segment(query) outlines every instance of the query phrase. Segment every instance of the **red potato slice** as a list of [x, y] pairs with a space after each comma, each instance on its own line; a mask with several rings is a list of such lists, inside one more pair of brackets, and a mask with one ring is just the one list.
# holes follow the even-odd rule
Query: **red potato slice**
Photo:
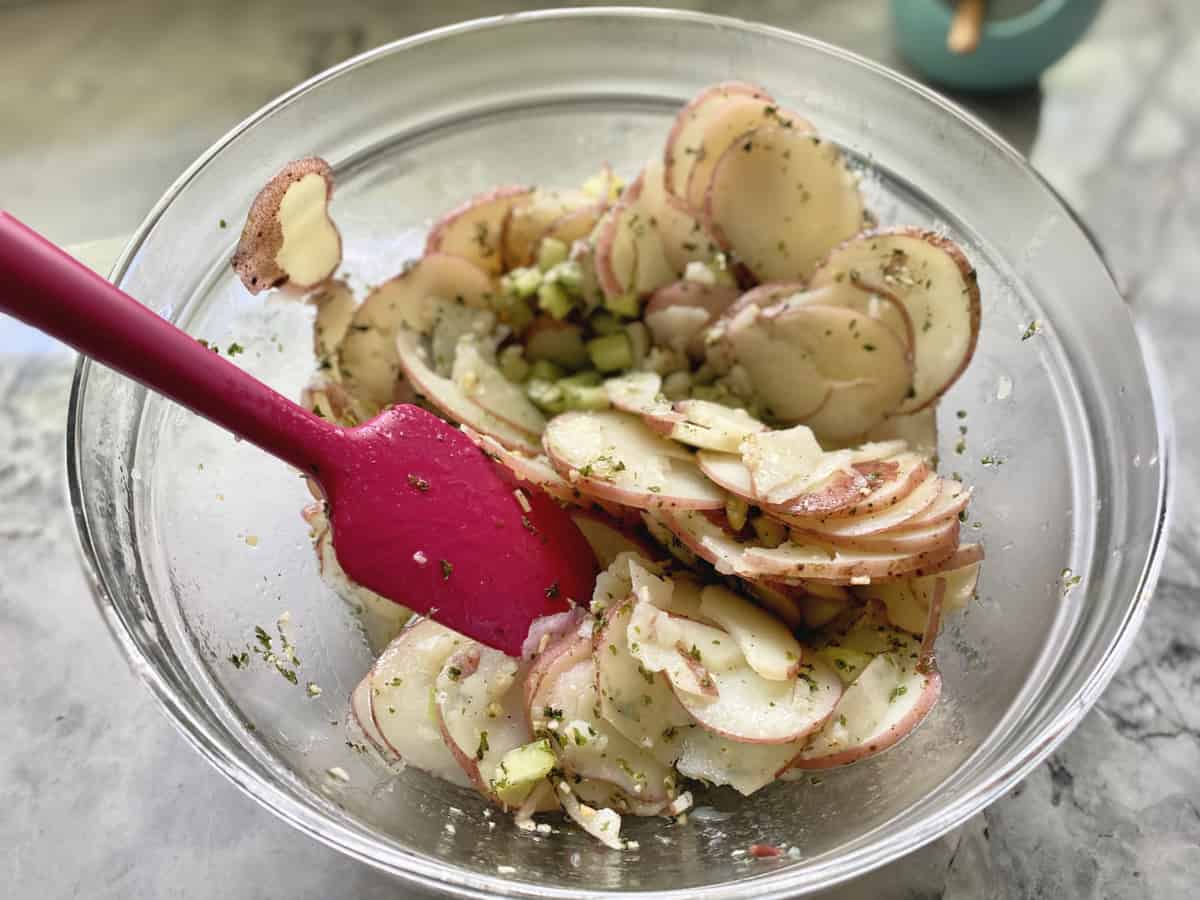
[[700, 513], [689, 510], [663, 510], [660, 514], [661, 520], [679, 541], [699, 558], [709, 563], [721, 574], [743, 576], [742, 553], [746, 546], [733, 535]]
[[942, 479], [939, 493], [936, 499], [920, 513], [907, 521], [904, 527], [909, 529], [941, 523], [950, 520], [958, 519], [961, 513], [968, 505], [973, 491], [956, 480]]
[[856, 469], [862, 466], [852, 466], [847, 470], [838, 470], [823, 481], [777, 505], [769, 504], [755, 493], [751, 471], [740, 456], [702, 451], [697, 456], [697, 466], [714, 484], [754, 505], [762, 507], [768, 513], [815, 515], [828, 515], [855, 503], [871, 490], [868, 479]]
[[738, 298], [738, 288], [720, 283], [711, 285], [682, 279], [667, 285], [655, 291], [650, 297], [643, 311], [643, 320], [653, 335], [657, 345], [686, 350], [698, 359], [704, 355], [704, 341], [703, 330], [722, 316]]
[[701, 594], [701, 612], [727, 632], [743, 655], [747, 664], [757, 675], [768, 680], [785, 681], [795, 678], [800, 670], [802, 650], [799, 643], [783, 623], [744, 598], [721, 586], [711, 585], [704, 588]]
[[640, 601], [634, 604], [628, 628], [628, 646], [631, 657], [647, 672], [664, 674], [676, 694], [683, 693], [705, 700], [715, 697], [717, 690], [704, 665], [695, 657], [694, 648], [703, 646], [711, 650], [718, 660], [730, 665], [741, 659], [738, 649], [723, 631], [706, 624], [667, 612], [648, 602]]
[[[554, 644], [582, 633], [583, 628], [590, 630], [590, 625], [583, 625], [586, 615], [582, 607], [574, 606], [567, 610], [540, 617], [531, 623], [528, 634], [522, 644], [520, 659], [531, 664]], [[525, 680], [529, 678], [527, 673]]]
[[443, 739], [431, 699], [438, 674], [449, 657], [470, 643], [468, 639], [428, 619], [421, 619], [405, 629], [378, 659], [368, 676], [371, 687], [372, 716], [376, 729], [392, 752], [408, 764], [459, 786], [470, 787], [472, 783]]
[[747, 582], [752, 594], [756, 597], [769, 609], [778, 614], [778, 610], [790, 608], [790, 612], [780, 617], [793, 628], [821, 628], [845, 613], [849, 606], [855, 602], [854, 596], [845, 587], [809, 581], [802, 586], [767, 581]]
[[789, 767], [804, 749], [805, 739], [783, 744], [749, 744], [724, 738], [703, 728], [691, 728], [682, 739], [683, 747], [675, 768], [683, 775], [709, 784], [730, 786], [746, 797], [772, 782]]
[[572, 774], [611, 783], [632, 797], [645, 802], [659, 802], [667, 799], [668, 786], [673, 783], [670, 769], [624, 736], [604, 719], [594, 714], [599, 702], [591, 639], [582, 637], [580, 647], [568, 651], [567, 656], [573, 663], [543, 677], [534, 693], [531, 716], [535, 734], [549, 736], [554, 744], [563, 770]]
[[370, 675], [367, 676], [358, 685], [351, 694], [350, 703], [352, 716], [371, 746], [383, 757], [388, 760], [397, 758], [383, 737], [374, 721], [372, 713], [372, 691]]
[[957, 546], [961, 524], [953, 518], [947, 520], [926, 525], [887, 530], [880, 533], [848, 538], [844, 538], [816, 532], [808, 532], [792, 529], [792, 539], [796, 541], [808, 540], [823, 541], [850, 549], [855, 549], [873, 552], [902, 553], [914, 553], [934, 551]]
[[801, 494], [830, 477], [839, 469], [848, 468], [851, 457], [846, 452], [827, 456], [810, 428], [802, 425], [787, 429], [766, 431], [748, 436], [740, 448], [741, 458], [749, 472], [753, 494], [767, 504], [774, 505]]
[[793, 594], [767, 584], [745, 582], [748, 588], [762, 606], [778, 619], [792, 629], [800, 628], [805, 624], [805, 620], [800, 603]]
[[725, 496], [700, 473], [690, 455], [677, 444], [656, 435], [637, 418], [619, 410], [588, 413], [565, 413], [551, 420], [543, 435], [543, 446], [555, 469], [570, 483], [591, 496], [642, 509], [676, 508], [717, 509], [724, 505]]
[[[812, 274], [813, 288], [850, 279], [864, 288], [894, 294], [905, 307], [914, 329], [913, 357], [915, 369], [911, 395], [897, 411], [910, 414], [928, 406], [951, 386], [968, 364], [976, 346], [981, 316], [981, 305], [976, 273], [958, 245], [936, 233], [913, 228], [900, 228], [863, 233], [834, 248]], [[842, 294], [839, 301], [862, 309], [865, 301], [850, 294]]]
[[337, 350], [348, 331], [356, 310], [358, 302], [349, 286], [344, 281], [336, 280], [331, 282], [309, 299], [309, 303], [315, 307], [313, 349], [318, 361], [332, 365], [336, 362]]
[[587, 511], [581, 511], [572, 514], [571, 518], [583, 534], [595, 554], [601, 568], [608, 568], [621, 553], [632, 553], [651, 560], [661, 559], [663, 555], [661, 551], [632, 530], [625, 527], [619, 522], [606, 515]]
[[604, 218], [598, 227], [595, 258], [599, 283], [606, 296], [615, 297], [632, 293], [643, 296], [677, 280], [679, 275], [667, 257], [665, 245], [654, 214], [643, 201], [644, 175], [640, 175], [624, 192], [620, 200]]
[[652, 672], [643, 667], [630, 651], [631, 640], [635, 642], [641, 639], [636, 634], [630, 639], [629, 626], [635, 602], [632, 597], [608, 609], [594, 638], [593, 653], [601, 716], [626, 738], [668, 767], [677, 759], [682, 745], [676, 730], [691, 723], [690, 717], [677, 701], [665, 674]]
[[532, 264], [543, 241], [550, 239], [558, 240], [570, 247], [577, 241], [584, 240], [592, 234], [608, 207], [607, 203], [598, 202], [591, 205], [565, 213], [549, 225], [546, 229], [534, 242], [534, 250], [528, 264]]
[[543, 699], [542, 686], [591, 654], [591, 634], [581, 634], [576, 630], [566, 632], [549, 642], [545, 648], [533, 655], [523, 683], [523, 697], [527, 716], [531, 723], [548, 720], [555, 717], [544, 707], [536, 704]]
[[[574, 214], [585, 212], [598, 218], [604, 207], [596, 198], [581, 190], [549, 190], [538, 188], [527, 194], [524, 202], [512, 205], [497, 231], [499, 235], [504, 270], [533, 264], [540, 241], [556, 226]], [[590, 227], [578, 236], [583, 237], [590, 233]]]
[[720, 250], [717, 242], [693, 211], [700, 207], [690, 207], [666, 191], [662, 160], [652, 160], [645, 166], [641, 178], [643, 184], [640, 204], [659, 232], [667, 261], [676, 273], [683, 273], [689, 262], [707, 262], [712, 260]]
[[935, 407], [931, 406], [914, 413], [890, 416], [862, 436], [869, 441], [903, 440], [911, 450], [931, 462], [937, 458], [938, 450], [938, 436]]
[[507, 420], [499, 418], [473, 401], [454, 381], [437, 375], [427, 364], [417, 335], [409, 331], [400, 331], [395, 342], [402, 371], [418, 392], [447, 417], [480, 433], [489, 435], [507, 448], [534, 455], [538, 452], [537, 436], [515, 426]]
[[864, 209], [856, 177], [847, 167], [837, 146], [794, 128], [766, 125], [736, 137], [721, 155], [708, 182], [703, 207], [706, 221], [722, 246], [744, 264], [760, 282], [806, 280], [834, 247], [861, 231]]
[[848, 539], [880, 534], [901, 527], [930, 507], [936, 500], [942, 489], [942, 479], [931, 471], [922, 483], [896, 503], [876, 511], [853, 517], [817, 519], [807, 519], [791, 516], [783, 517], [789, 525], [801, 530], [824, 534], [828, 538]]
[[689, 399], [676, 402], [672, 407], [672, 415], [668, 417], [645, 416], [650, 427], [675, 441], [699, 448], [717, 451], [733, 452], [750, 436], [767, 431], [768, 427], [743, 410], [704, 400]]
[[694, 155], [691, 169], [688, 175], [685, 200], [692, 209], [704, 210], [708, 190], [717, 167], [724, 155], [732, 145], [746, 134], [761, 128], [777, 128], [786, 132], [810, 136], [815, 133], [812, 124], [791, 112], [781, 110], [771, 98], [753, 98], [724, 104], [714, 112], [701, 135], [702, 151]]
[[[717, 687], [717, 697], [704, 698], [682, 691], [675, 692], [681, 704], [699, 725], [715, 734], [735, 741], [754, 744], [785, 744], [794, 742], [821, 728], [837, 706], [842, 693], [842, 682], [831, 667], [816, 659], [807, 659], [801, 666], [797, 677], [782, 681], [767, 680], [758, 675], [746, 664], [724, 669], [710, 668], [709, 675]], [[704, 664], [702, 651], [700, 663]]]
[[916, 553], [892, 553], [864, 551], [818, 543], [800, 545], [788, 542], [775, 548], [751, 546], [745, 548], [740, 559], [740, 573], [743, 577], [777, 579], [805, 584], [811, 581], [826, 581], [843, 584], [939, 571], [942, 565], [954, 552], [954, 547]]
[[902, 501], [927, 480], [932, 471], [924, 458], [915, 453], [902, 453], [890, 458], [874, 463], [857, 464], [854, 468], [866, 478], [871, 489], [857, 498], [855, 502], [827, 513], [813, 512], [812, 518], [844, 519], [869, 515], [888, 508]]
[[440, 731], [447, 746], [478, 792], [499, 803], [492, 785], [498, 765], [506, 753], [532, 741], [532, 733], [524, 708], [517, 662], [503, 653], [473, 642], [471, 646], [459, 649], [450, 657], [437, 676], [433, 696], [436, 706]]
[[661, 392], [662, 377], [654, 372], [632, 372], [619, 376], [606, 379], [603, 385], [609, 400], [614, 408], [638, 416], [659, 415], [666, 416], [671, 413], [671, 404], [666, 401]]
[[502, 274], [505, 268], [502, 252], [502, 242], [505, 222], [515, 210], [532, 203], [534, 191], [531, 187], [514, 185], [500, 187], [475, 196], [446, 214], [434, 224], [427, 238], [425, 254], [449, 253], [467, 259], [494, 277]]
[[668, 193], [681, 200], [686, 200], [688, 179], [696, 158], [704, 153], [703, 134], [711, 122], [720, 115], [728, 104], [747, 101], [771, 101], [764, 88], [744, 82], [728, 81], [710, 86], [689, 101], [676, 116], [666, 142], [664, 156], [664, 181]]
[[520, 386], [508, 380], [494, 364], [477, 339], [465, 336], [458, 341], [451, 374], [452, 380], [471, 401], [497, 418], [509, 423], [512, 427], [528, 434], [541, 435], [547, 420], [532, 403]]
[[428, 299], [455, 300], [460, 297], [468, 308], [486, 309], [495, 287], [493, 280], [482, 270], [467, 260], [447, 254], [435, 254], [423, 258], [402, 274], [375, 288], [358, 308], [339, 349], [338, 366], [346, 390], [373, 413], [393, 402], [401, 373], [395, 338], [403, 327], [425, 334], [433, 326], [433, 306]]
[[943, 611], [954, 611], [966, 608], [976, 591], [981, 564], [974, 562], [960, 568], [948, 570], [935, 575], [870, 585], [855, 590], [861, 597], [878, 601], [884, 604], [888, 621], [896, 627], [917, 634], [922, 634], [926, 630], [937, 579], [944, 579], [946, 586], [943, 601]]
[[812, 738], [793, 766], [797, 769], [821, 769], [844, 765], [876, 755], [894, 746], [919, 726], [936, 703], [941, 691], [941, 677], [936, 671], [920, 672], [915, 661], [899, 654], [885, 653], [874, 658], [845, 691], [828, 724]]
[[253, 201], [231, 264], [247, 290], [253, 294], [287, 284], [303, 289], [314, 287], [331, 277], [342, 259], [342, 236], [327, 212], [334, 185], [332, 168], [324, 159], [309, 157], [288, 164], [267, 183]]

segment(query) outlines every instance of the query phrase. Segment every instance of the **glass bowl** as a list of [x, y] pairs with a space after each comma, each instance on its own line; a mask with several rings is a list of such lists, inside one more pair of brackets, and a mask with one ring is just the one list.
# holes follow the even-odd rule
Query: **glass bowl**
[[[1051, 751], [1095, 700], [1136, 631], [1151, 593], [1164, 545], [1167, 446], [1132, 320], [1098, 254], [1068, 211], [1015, 151], [960, 109], [914, 83], [845, 52], [784, 31], [693, 13], [596, 9], [500, 17], [443, 29], [382, 47], [318, 76], [264, 108], [224, 137], [175, 183], [142, 226], [114, 271], [118, 284], [201, 339], [245, 347], [237, 362], [287, 395], [296, 396], [314, 371], [310, 305], [246, 294], [228, 265], [240, 223], [255, 193], [285, 161], [313, 153], [328, 158], [338, 173], [333, 212], [345, 238], [345, 272], [357, 288], [390, 275], [419, 252], [429, 220], [475, 191], [510, 182], [577, 184], [605, 160], [627, 174], [660, 149], [672, 115], [699, 87], [728, 78], [759, 82], [841, 144], [864, 171], [865, 191], [883, 223], [915, 223], [942, 229], [961, 243], [978, 268], [985, 308], [976, 359], [943, 403], [942, 466], [977, 487], [968, 528], [989, 550], [977, 603], [950, 623], [938, 646], [947, 689], [934, 714], [910, 740], [876, 759], [803, 782], [775, 785], [746, 800], [721, 789], [704, 794], [688, 824], [632, 821], [638, 851], [610, 852], [576, 831], [523, 833], [470, 794], [411, 770], [392, 778], [356, 750], [346, 728], [347, 696], [371, 660], [356, 618], [322, 583], [299, 511], [309, 498], [296, 472], [97, 365], [80, 364], [71, 401], [68, 454], [71, 496], [84, 555], [102, 611], [121, 646], [188, 740], [239, 787], [302, 831], [405, 880], [456, 896], [585, 897], [622, 893], [680, 897], [783, 897], [816, 890], [868, 871], [937, 837], [1005, 791]], [[284, 614], [300, 662], [294, 685], [251, 652], [244, 667], [233, 662]], [[798, 848], [791, 856], [764, 862], [739, 853], [755, 842]], [[962, 423], [969, 425], [965, 453], [952, 450]]]

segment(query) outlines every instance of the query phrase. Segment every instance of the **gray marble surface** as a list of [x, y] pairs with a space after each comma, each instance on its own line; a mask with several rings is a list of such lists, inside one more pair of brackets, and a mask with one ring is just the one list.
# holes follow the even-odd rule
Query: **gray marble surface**
[[[1076, 732], [1027, 780], [972, 821], [925, 849], [838, 892], [844, 898], [1190, 898], [1200, 894], [1200, 537], [1192, 511], [1200, 497], [1197, 339], [1200, 311], [1194, 297], [1200, 266], [1200, 5], [1193, 0], [1110, 4], [1086, 40], [1046, 76], [1040, 92], [972, 104], [1023, 149], [1093, 227], [1140, 319], [1167, 363], [1179, 450], [1176, 483], [1178, 513], [1163, 578], [1142, 633], [1114, 682]], [[235, 791], [174, 733], [107, 637], [79, 572], [63, 490], [63, 427], [72, 358], [16, 328], [0, 327], [0, 840], [0, 896], [16, 898], [407, 897], [393, 882], [295, 833]], [[172, 176], [232, 122], [296, 80], [357, 50], [401, 34], [515, 4], [450, 1], [438, 4], [176, 4], [147, 0], [105, 3], [30, 3], [0, 11], [0, 199], [61, 241], [89, 240], [129, 231]], [[802, 29], [893, 63], [882, 2], [692, 4]]]

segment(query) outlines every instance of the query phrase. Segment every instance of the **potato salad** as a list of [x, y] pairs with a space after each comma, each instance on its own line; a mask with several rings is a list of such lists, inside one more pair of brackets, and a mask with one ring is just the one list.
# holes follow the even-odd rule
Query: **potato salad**
[[944, 617], [967, 606], [974, 593], [984, 550], [959, 538], [972, 489], [937, 469], [937, 402], [969, 364], [980, 326], [980, 297], [975, 272], [962, 250], [939, 232], [875, 220], [843, 150], [757, 85], [731, 82], [708, 87], [679, 111], [662, 150], [638, 171], [617, 173], [598, 159], [596, 174], [578, 186], [504, 185], [468, 199], [432, 225], [421, 257], [361, 296], [335, 277], [343, 238], [329, 215], [334, 170], [317, 158], [291, 163], [266, 187], [251, 210], [234, 263], [250, 292], [288, 285], [309, 292], [320, 369], [303, 398], [311, 412], [353, 427], [394, 403], [415, 403], [456, 424], [513, 481], [518, 504], [540, 491], [567, 507], [595, 554], [594, 591], [534, 624], [520, 657], [507, 656], [352, 584], [338, 566], [321, 502], [306, 509], [324, 577], [364, 614], [377, 659], [349, 699], [356, 724], [380, 756], [476, 792], [532, 829], [540, 814], [564, 814], [608, 847], [623, 849], [623, 816], [681, 816], [699, 787], [731, 789], [747, 796], [800, 773], [846, 765], [885, 751], [921, 725], [942, 692], [934, 645]]

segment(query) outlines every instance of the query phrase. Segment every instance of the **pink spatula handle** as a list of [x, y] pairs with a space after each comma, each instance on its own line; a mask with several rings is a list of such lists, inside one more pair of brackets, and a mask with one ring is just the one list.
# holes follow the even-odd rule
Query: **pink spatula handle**
[[305, 472], [317, 472], [333, 443], [342, 437], [340, 429], [303, 409], [247, 374], [105, 280], [9, 214], [0, 212], [0, 310], [66, 343], [86, 355], [168, 397]]

